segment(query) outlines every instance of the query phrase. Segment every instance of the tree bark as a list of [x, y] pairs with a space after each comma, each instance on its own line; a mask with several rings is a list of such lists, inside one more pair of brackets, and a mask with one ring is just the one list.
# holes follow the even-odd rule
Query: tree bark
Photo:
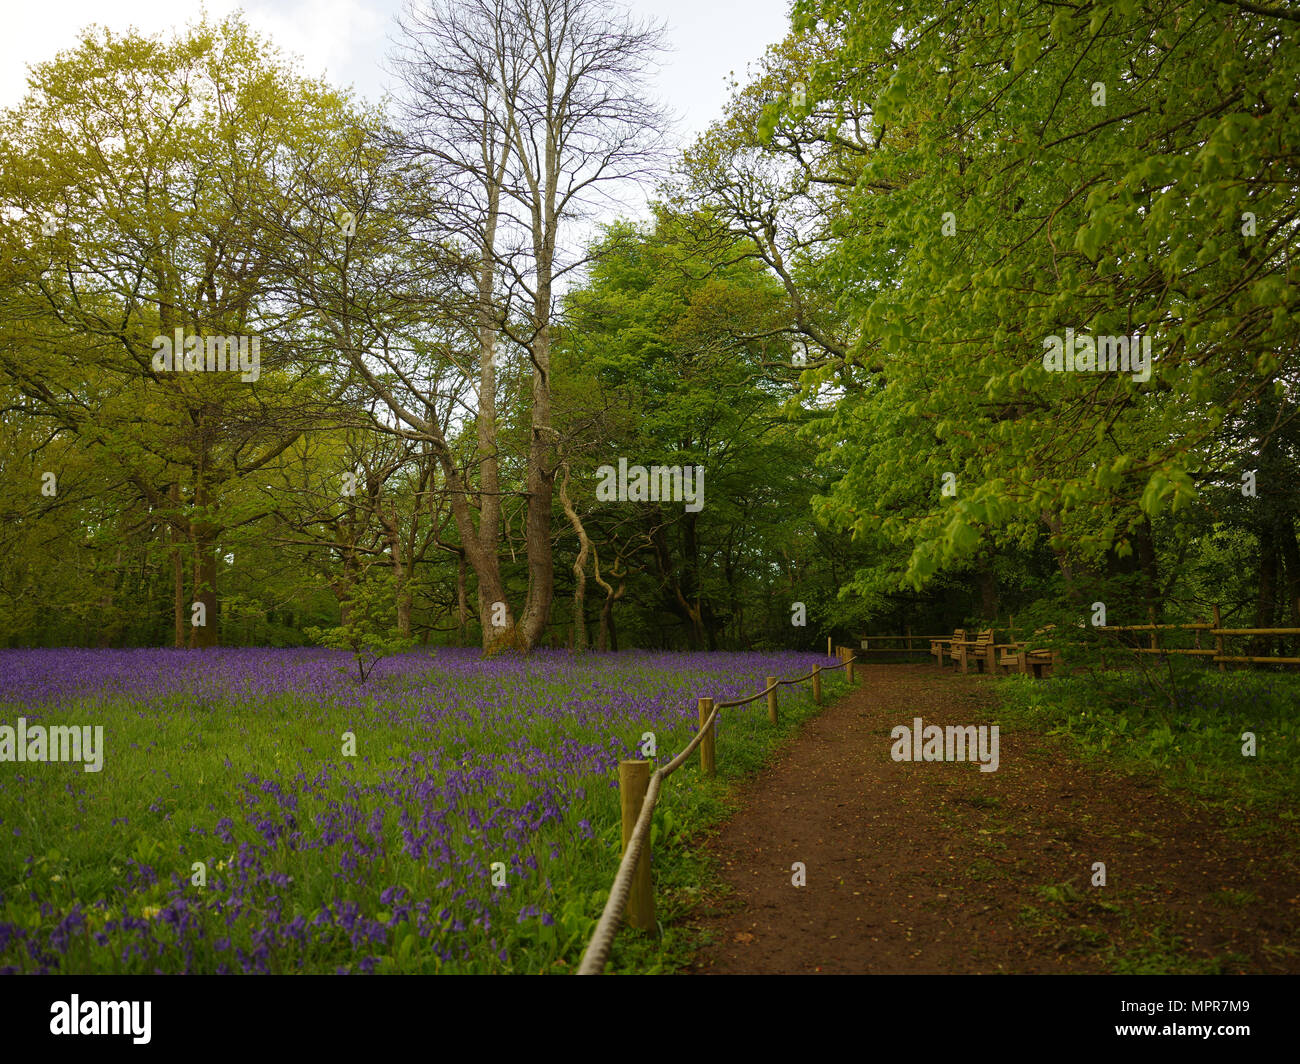
[[[194, 500], [196, 516], [191, 519], [191, 541], [193, 545], [194, 600], [204, 605], [202, 625], [191, 625], [191, 648], [210, 648], [218, 645], [217, 619], [217, 541], [217, 529], [206, 516], [211, 502], [204, 469], [201, 465], [196, 471]], [[203, 438], [201, 426], [197, 436], [200, 442]]]
[[580, 547], [573, 566], [575, 577], [573, 615], [573, 636], [572, 647], [575, 652], [580, 653], [588, 649], [585, 612], [585, 584], [586, 580], [585, 567], [591, 544], [584, 527], [568, 496], [569, 470], [566, 462], [560, 490], [561, 501], [566, 515], [578, 536]]
[[1292, 627], [1300, 627], [1300, 548], [1298, 544], [1293, 518], [1288, 514], [1279, 530], [1278, 538], [1285, 566], [1287, 595]]
[[404, 562], [400, 520], [395, 501], [386, 512], [380, 499], [376, 498], [376, 508], [384, 527], [391, 557], [398, 632], [401, 637], [409, 639], [411, 632], [411, 612], [412, 602], [408, 579], [408, 575]]
[[553, 239], [553, 213], [548, 204], [547, 217], [549, 228], [541, 237], [544, 247], [537, 264], [538, 279], [534, 316], [535, 335], [529, 351], [533, 360], [531, 426], [528, 462], [525, 537], [529, 577], [528, 591], [521, 626], [524, 646], [529, 649], [540, 642], [548, 622], [554, 590], [554, 568], [551, 532], [554, 480], [554, 470], [547, 469], [551, 446], [550, 317], [552, 248], [545, 245], [547, 238]]
[[185, 645], [184, 561], [181, 545], [185, 539], [180, 527], [180, 484], [174, 481], [169, 488], [169, 499], [175, 511], [170, 519], [170, 548], [173, 572], [173, 597], [174, 647], [182, 649]]
[[463, 550], [458, 556], [457, 587], [457, 646], [464, 647], [466, 643], [468, 627], [467, 574], [467, 566]]
[[[600, 616], [597, 648], [601, 653], [610, 649], [617, 650], [616, 636], [613, 630], [613, 608], [617, 601], [623, 597], [627, 585], [621, 580], [617, 591], [601, 577], [598, 551], [593, 546], [593, 563], [594, 579], [605, 593]], [[616, 579], [624, 575], [620, 570], [620, 559], [616, 557], [615, 562], [609, 573]]]

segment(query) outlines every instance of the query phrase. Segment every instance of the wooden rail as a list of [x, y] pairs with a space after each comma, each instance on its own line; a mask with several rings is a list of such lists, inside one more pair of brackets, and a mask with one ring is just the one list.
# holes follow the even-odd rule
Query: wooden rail
[[[1226, 664], [1267, 664], [1300, 665], [1300, 657], [1276, 655], [1231, 655], [1226, 653], [1224, 642], [1226, 638], [1281, 636], [1300, 637], [1300, 627], [1238, 628], [1219, 627], [1220, 615], [1216, 605], [1213, 621], [1183, 624], [1108, 626], [1101, 626], [1096, 630], [1106, 632], [1151, 632], [1151, 646], [1124, 648], [1135, 653], [1179, 655], [1206, 657], [1218, 665], [1220, 671], [1224, 671]], [[1157, 645], [1157, 632], [1171, 630], [1193, 631], [1196, 635], [1196, 646], [1192, 648], [1162, 648]], [[1214, 649], [1200, 649], [1201, 632], [1207, 632], [1214, 638]]]
[[[1300, 637], [1300, 627], [1233, 628], [1221, 626], [1220, 608], [1215, 605], [1212, 620], [1178, 624], [1155, 623], [1099, 626], [1094, 631], [1110, 633], [1142, 633], [1148, 637], [1142, 646], [1122, 646], [1123, 651], [1137, 654], [1176, 655], [1204, 658], [1218, 665], [1220, 672], [1229, 664], [1261, 664], [1300, 665], [1300, 656], [1229, 654], [1226, 647], [1226, 640], [1235, 638]], [[856, 655], [922, 653], [935, 657], [934, 643], [952, 644], [954, 632], [931, 636], [909, 633], [902, 635], [860, 635], [861, 648], [855, 651]], [[1160, 632], [1185, 631], [1195, 634], [1194, 647], [1164, 647], [1160, 645]], [[1011, 643], [994, 643], [994, 652], [1026, 647], [1025, 641], [1016, 639], [1014, 624], [1009, 630]], [[1212, 640], [1213, 648], [1201, 646], [1204, 634]], [[870, 646], [875, 644], [904, 642], [906, 646]], [[945, 651], [937, 655], [942, 666], [946, 655]], [[974, 645], [975, 639], [965, 639], [965, 645]], [[996, 660], [1000, 663], [1005, 655], [999, 654]], [[1038, 655], [1045, 658], [1046, 650]], [[1034, 659], [1034, 651], [1027, 656]]]
[[[910, 632], [904, 635], [864, 635], [859, 637], [861, 645], [856, 652], [860, 654], [922, 654], [930, 655], [930, 640], [949, 637], [942, 636], [916, 635]], [[874, 648], [869, 645], [873, 641], [879, 642], [904, 641], [908, 644], [904, 647], [892, 647]], [[920, 641], [922, 645], [914, 647], [913, 641]]]
[[[1226, 639], [1257, 637], [1292, 637], [1300, 639], [1300, 627], [1231, 628], [1220, 626], [1221, 620], [1219, 608], [1215, 606], [1213, 621], [1176, 624], [1146, 624], [1098, 626], [1095, 631], [1107, 633], [1143, 633], [1149, 637], [1149, 646], [1120, 646], [1124, 651], [1136, 654], [1175, 655], [1205, 658], [1218, 665], [1220, 671], [1224, 671], [1227, 664], [1261, 664], [1300, 665], [1300, 656], [1228, 654], [1225, 644]], [[1161, 647], [1159, 641], [1159, 632], [1186, 631], [1195, 634], [1194, 647]], [[1200, 645], [1203, 633], [1213, 640], [1214, 648], [1205, 648]], [[929, 637], [944, 642], [951, 642], [951, 636]], [[897, 637], [871, 636], [872, 639], [905, 638]], [[1013, 628], [1010, 635], [1014, 642], [1015, 633]]]
[[[655, 928], [654, 900], [650, 875], [650, 827], [663, 780], [680, 768], [698, 747], [701, 751], [701, 775], [712, 776], [715, 771], [714, 727], [720, 710], [741, 706], [767, 696], [770, 722], [777, 723], [776, 688], [812, 679], [815, 703], [821, 704], [821, 666], [814, 666], [808, 675], [780, 680], [768, 676], [767, 688], [747, 698], [714, 704], [712, 698], [698, 698], [700, 727], [684, 750], [664, 766], [650, 773], [648, 760], [620, 761], [619, 776], [623, 853], [610, 890], [609, 896], [577, 970], [578, 975], [599, 975], [604, 969], [618, 924], [626, 911], [628, 925], [646, 930]], [[849, 684], [854, 682], [855, 651], [837, 647], [840, 664], [825, 667], [826, 672], [844, 667]], [[833, 646], [828, 639], [828, 657]]]

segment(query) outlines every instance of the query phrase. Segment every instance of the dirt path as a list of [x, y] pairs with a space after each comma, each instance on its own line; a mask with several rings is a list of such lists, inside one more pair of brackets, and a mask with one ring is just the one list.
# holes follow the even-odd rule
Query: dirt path
[[[994, 700], [985, 680], [926, 665], [869, 666], [858, 688], [811, 722], [765, 773], [741, 789], [739, 811], [708, 844], [731, 890], [701, 904], [692, 922], [706, 942], [690, 970], [697, 973], [850, 973], [1191, 971], [1300, 971], [1300, 873], [1256, 844], [1230, 840], [1190, 803], [1159, 794], [1153, 782], [1097, 771], [1064, 754], [1063, 740], [1018, 730], [1000, 733], [998, 771], [982, 773], [974, 763], [892, 761], [890, 729], [920, 716], [928, 726], [988, 724]], [[1091, 887], [1095, 861], [1105, 862], [1108, 886]], [[794, 861], [806, 865], [806, 886], [792, 885]]]

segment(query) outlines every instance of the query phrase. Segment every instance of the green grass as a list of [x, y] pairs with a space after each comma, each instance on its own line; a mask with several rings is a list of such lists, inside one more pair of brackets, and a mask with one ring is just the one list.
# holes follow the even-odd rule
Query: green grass
[[[1300, 793], [1300, 747], [1296, 725], [1300, 702], [1300, 676], [1249, 672], [1218, 673], [1178, 662], [1165, 673], [1112, 672], [1037, 680], [1017, 676], [1000, 681], [1000, 723], [1066, 737], [1075, 751], [1086, 759], [1126, 773], [1137, 781], [1210, 808], [1232, 837], [1264, 837], [1282, 853], [1294, 852], [1297, 797]], [[1096, 950], [1106, 969], [1117, 974], [1219, 974], [1245, 970], [1250, 960], [1232, 952], [1213, 957], [1195, 956], [1181, 937], [1143, 906], [1102, 901], [1097, 893], [1068, 884], [1046, 884], [1035, 889], [1042, 904], [1024, 907], [1019, 917], [1023, 927], [1054, 938], [1062, 949]], [[1250, 891], [1223, 888], [1210, 895], [1212, 905], [1241, 910], [1259, 901]], [[1120, 920], [1116, 931], [1107, 936], [1089, 921], [1106, 916]], [[1256, 755], [1243, 757], [1243, 731], [1255, 733]], [[1151, 844], [1162, 840], [1136, 826], [1127, 835]]]
[[[1300, 676], [1250, 672], [1219, 673], [1177, 662], [1172, 673], [1111, 672], [1041, 681], [1019, 676], [998, 681], [1003, 703], [998, 715], [1001, 723], [1067, 737], [1079, 753], [1136, 776], [1145, 777], [1213, 806], [1240, 838], [1274, 834], [1294, 846], [1300, 781]], [[1255, 754], [1244, 754], [1246, 732], [1254, 734]]]

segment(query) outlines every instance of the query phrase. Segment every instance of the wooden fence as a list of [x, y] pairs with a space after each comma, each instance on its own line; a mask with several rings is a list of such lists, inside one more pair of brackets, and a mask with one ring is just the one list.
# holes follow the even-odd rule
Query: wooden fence
[[[1260, 665], [1300, 665], [1300, 656], [1290, 654], [1228, 653], [1228, 641], [1247, 639], [1259, 644], [1270, 638], [1288, 638], [1300, 645], [1300, 627], [1278, 627], [1252, 628], [1223, 626], [1219, 607], [1214, 605], [1212, 619], [1193, 623], [1171, 624], [1108, 625], [1095, 627], [1092, 631], [1115, 634], [1122, 639], [1115, 644], [1115, 649], [1142, 655], [1165, 655], [1201, 657], [1218, 666], [1219, 671], [1225, 671], [1229, 664]], [[1162, 646], [1160, 636], [1161, 632], [1187, 632], [1192, 634], [1193, 643], [1191, 647]], [[948, 641], [952, 636], [915, 637], [909, 636], [863, 636], [863, 640], [907, 639], [909, 648], [912, 640], [921, 638]], [[1144, 636], [1149, 645], [1139, 646], [1122, 641], [1125, 636]], [[1014, 626], [1009, 629], [1011, 643], [995, 646], [1025, 645], [1024, 638], [1017, 640]], [[1068, 635], [1059, 641], [1069, 645]], [[1104, 667], [1106, 660], [1104, 650], [1102, 659]]]
[[[717, 703], [707, 697], [698, 698], [699, 729], [685, 749], [670, 762], [651, 773], [649, 760], [620, 761], [619, 777], [623, 854], [606, 903], [577, 970], [578, 975], [597, 975], [603, 972], [617, 928], [625, 912], [629, 926], [650, 931], [656, 926], [653, 891], [651, 881], [650, 828], [662, 781], [682, 766], [698, 747], [701, 754], [701, 773], [712, 777], [717, 769], [714, 733], [718, 713], [723, 709], [741, 706], [766, 696], [769, 720], [775, 725], [778, 721], [777, 688], [811, 679], [814, 702], [822, 704], [821, 672], [845, 668], [848, 684], [853, 685], [856, 654], [848, 648], [835, 648], [840, 664], [826, 667], [816, 666], [804, 676], [781, 680], [768, 676], [765, 689], [747, 698]], [[828, 657], [832, 651], [832, 642], [828, 638]]]
[[[1300, 638], [1300, 627], [1240, 628], [1222, 627], [1220, 609], [1214, 606], [1212, 621], [1186, 624], [1157, 624], [1118, 626], [1100, 626], [1097, 631], [1120, 633], [1148, 633], [1150, 645], [1145, 647], [1131, 646], [1124, 649], [1141, 654], [1176, 655], [1203, 657], [1217, 664], [1220, 671], [1225, 671], [1228, 664], [1265, 664], [1300, 665], [1300, 657], [1281, 655], [1227, 654], [1226, 640], [1248, 638], [1261, 641], [1269, 637], [1281, 637]], [[1194, 646], [1189, 648], [1159, 646], [1159, 633], [1164, 631], [1186, 631], [1194, 633]], [[1201, 647], [1203, 637], [1213, 642], [1213, 647]]]
[[[861, 654], [921, 654], [930, 655], [930, 640], [935, 639], [950, 638], [951, 634], [940, 636], [914, 635], [910, 631], [903, 635], [875, 635], [859, 637], [861, 645], [857, 652]], [[906, 647], [880, 647], [879, 643], [897, 642], [906, 642]], [[876, 647], [871, 646], [872, 642], [877, 643]], [[914, 647], [913, 643], [922, 644]]]

